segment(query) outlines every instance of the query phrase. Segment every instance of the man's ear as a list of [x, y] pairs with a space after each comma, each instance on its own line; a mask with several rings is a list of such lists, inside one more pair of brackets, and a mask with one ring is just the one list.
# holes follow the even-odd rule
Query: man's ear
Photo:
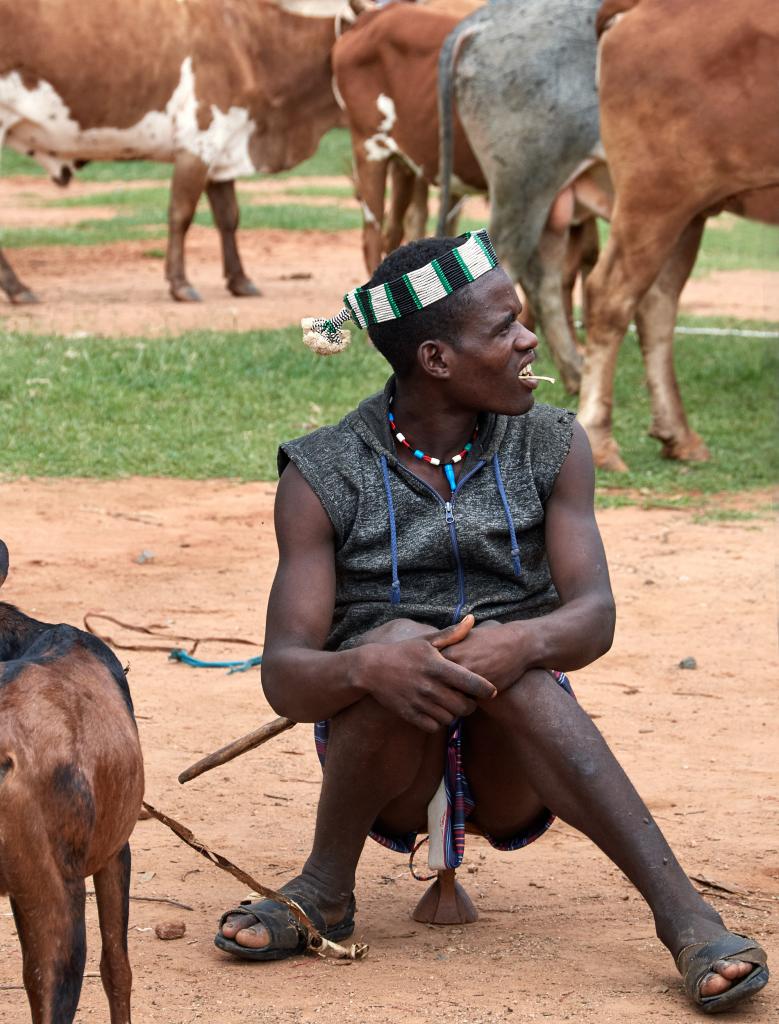
[[450, 367], [452, 352], [452, 346], [446, 342], [432, 339], [421, 343], [417, 350], [417, 359], [424, 372], [438, 379], [447, 379], [450, 375]]

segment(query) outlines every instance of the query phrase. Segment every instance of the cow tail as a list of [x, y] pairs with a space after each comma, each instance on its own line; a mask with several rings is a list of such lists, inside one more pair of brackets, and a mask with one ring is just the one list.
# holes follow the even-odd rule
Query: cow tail
[[455, 57], [457, 50], [456, 43], [459, 33], [459, 26], [446, 38], [439, 55], [438, 78], [439, 136], [439, 214], [436, 232], [439, 237], [446, 235], [447, 216], [451, 200], [451, 180], [453, 165], [453, 80]]
[[451, 181], [453, 172], [454, 124], [454, 96], [453, 87], [456, 64], [464, 43], [480, 30], [477, 25], [460, 24], [445, 39], [439, 56], [438, 77], [439, 137], [439, 216], [437, 226], [437, 236], [446, 236], [448, 214], [451, 203]]

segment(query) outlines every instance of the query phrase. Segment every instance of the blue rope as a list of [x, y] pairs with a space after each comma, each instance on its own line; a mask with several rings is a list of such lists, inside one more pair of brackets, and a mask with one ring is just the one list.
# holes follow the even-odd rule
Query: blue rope
[[203, 668], [228, 668], [228, 674], [243, 672], [262, 664], [262, 656], [253, 657], [245, 660], [233, 661], [204, 661], [189, 655], [184, 649], [173, 649], [169, 655], [169, 660], [176, 660], [192, 667]]

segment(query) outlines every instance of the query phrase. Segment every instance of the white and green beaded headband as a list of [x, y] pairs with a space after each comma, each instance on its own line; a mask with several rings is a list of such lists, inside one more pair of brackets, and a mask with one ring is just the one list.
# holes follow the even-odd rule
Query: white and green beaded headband
[[498, 260], [486, 229], [460, 235], [461, 244], [423, 266], [386, 283], [370, 288], [363, 286], [348, 292], [344, 297], [345, 307], [331, 319], [305, 318], [301, 321], [306, 345], [319, 355], [337, 354], [349, 344], [349, 333], [341, 328], [351, 319], [364, 329], [376, 323], [399, 319], [431, 305], [498, 266]]

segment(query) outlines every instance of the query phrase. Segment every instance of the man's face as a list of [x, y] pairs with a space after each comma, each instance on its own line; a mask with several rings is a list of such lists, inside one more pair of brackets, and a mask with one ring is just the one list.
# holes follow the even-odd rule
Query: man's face
[[516, 415], [529, 411], [533, 407], [535, 383], [518, 380], [519, 371], [535, 358], [536, 336], [516, 321], [522, 307], [512, 283], [503, 270], [496, 268], [470, 284], [472, 301], [460, 327], [460, 343], [448, 351], [447, 360], [450, 369], [449, 390], [461, 404], [474, 410]]

